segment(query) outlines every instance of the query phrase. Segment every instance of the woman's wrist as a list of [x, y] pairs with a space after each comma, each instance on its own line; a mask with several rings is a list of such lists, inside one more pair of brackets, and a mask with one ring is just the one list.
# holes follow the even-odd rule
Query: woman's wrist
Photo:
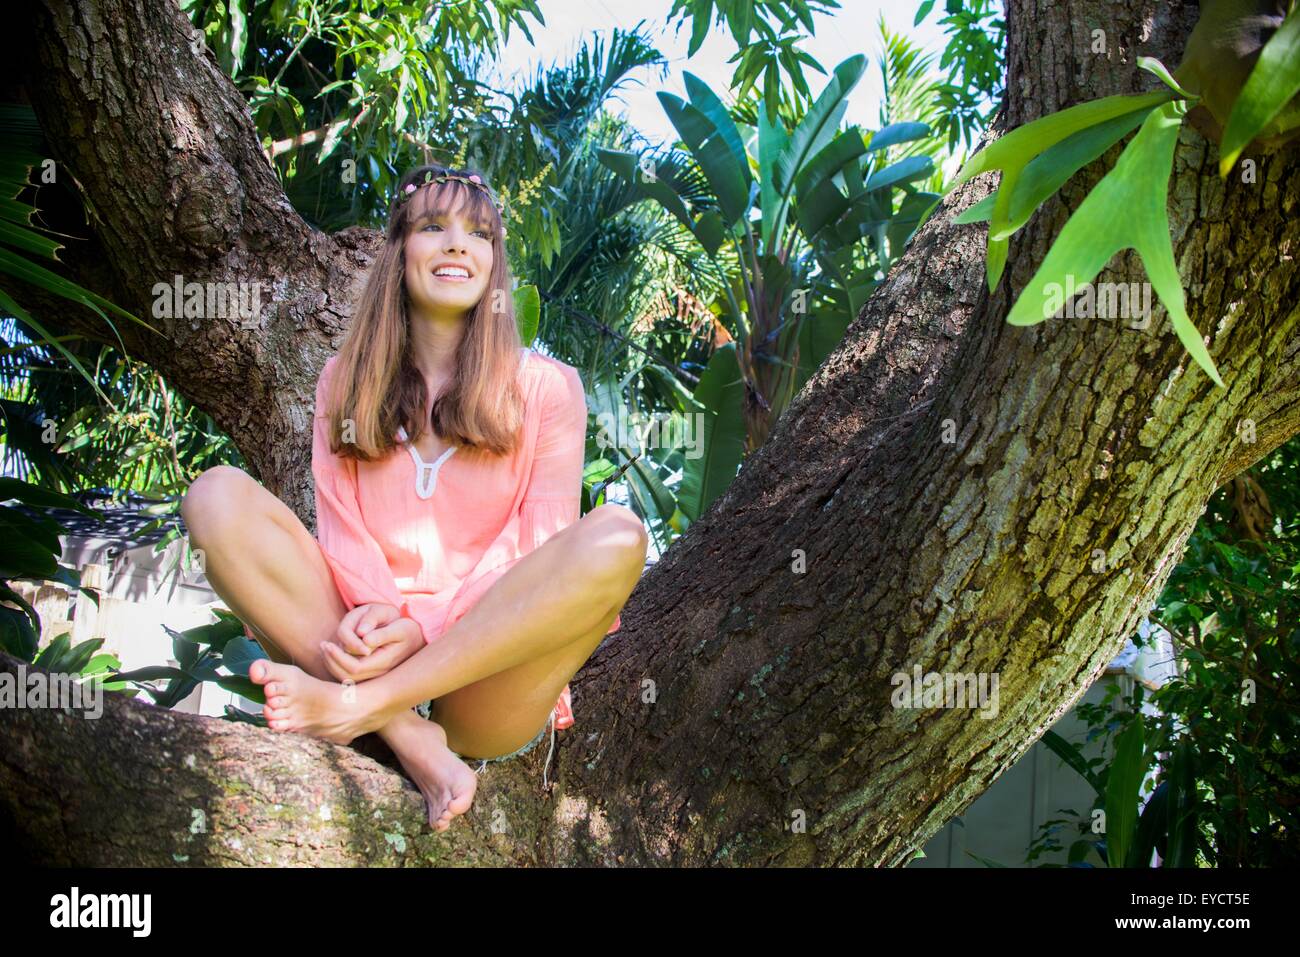
[[404, 601], [399, 608], [399, 617], [407, 619], [415, 625], [414, 632], [421, 646], [426, 643], [423, 631], [423, 627], [417, 619], [410, 613], [409, 602]]

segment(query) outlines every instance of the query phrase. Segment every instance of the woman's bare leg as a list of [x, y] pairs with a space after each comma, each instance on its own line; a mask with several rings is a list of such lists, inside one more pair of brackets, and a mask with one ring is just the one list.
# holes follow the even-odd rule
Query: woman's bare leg
[[643, 568], [647, 539], [643, 524], [628, 508], [605, 504], [553, 536], [510, 568], [459, 621], [433, 642], [385, 674], [357, 685], [351, 701], [344, 704], [337, 693], [294, 668], [261, 664], [249, 676], [258, 683], [275, 682], [291, 704], [270, 714], [284, 728], [344, 742], [386, 723], [394, 714], [434, 698], [451, 746], [464, 755], [491, 757], [524, 744], [543, 726], [560, 692], [598, 645], [637, 582]]
[[[320, 642], [332, 640], [347, 609], [315, 541], [292, 510], [240, 469], [223, 466], [207, 470], [192, 483], [180, 508], [193, 546], [202, 549], [206, 576], [213, 589], [257, 637], [273, 661], [294, 664], [320, 680], [334, 682], [320, 650]], [[414, 779], [429, 803], [430, 825], [445, 831], [452, 817], [468, 809], [478, 779], [448, 748], [444, 729], [406, 709], [377, 731]]]

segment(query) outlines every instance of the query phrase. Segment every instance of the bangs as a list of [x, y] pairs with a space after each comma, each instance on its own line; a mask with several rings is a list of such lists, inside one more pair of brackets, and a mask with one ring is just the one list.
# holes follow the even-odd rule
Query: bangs
[[471, 226], [489, 230], [495, 238], [499, 230], [499, 220], [495, 206], [484, 192], [461, 183], [453, 181], [420, 188], [410, 202], [408, 212], [407, 235], [425, 222], [454, 215], [461, 215]]

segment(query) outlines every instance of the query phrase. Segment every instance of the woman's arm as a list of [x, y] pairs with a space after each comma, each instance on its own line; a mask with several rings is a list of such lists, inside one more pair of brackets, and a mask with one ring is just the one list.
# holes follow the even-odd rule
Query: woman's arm
[[317, 384], [313, 431], [312, 468], [315, 485], [317, 537], [341, 597], [349, 610], [365, 604], [388, 604], [409, 618], [404, 600], [381, 548], [363, 522], [358, 501], [355, 459], [335, 454], [330, 450], [330, 421], [326, 404], [335, 360], [333, 356], [325, 365]]

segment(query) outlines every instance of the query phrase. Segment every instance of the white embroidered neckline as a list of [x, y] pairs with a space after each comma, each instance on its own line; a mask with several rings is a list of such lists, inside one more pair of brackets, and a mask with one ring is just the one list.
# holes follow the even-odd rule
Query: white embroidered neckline
[[398, 437], [404, 443], [416, 466], [416, 479], [415, 486], [416, 494], [422, 499], [428, 499], [433, 495], [436, 488], [437, 473], [443, 464], [456, 450], [456, 446], [451, 446], [447, 449], [432, 463], [425, 463], [413, 445], [407, 442], [408, 436], [403, 426], [399, 428]]
[[[408, 442], [408, 435], [403, 425], [399, 427], [397, 437], [406, 447], [416, 467], [416, 477], [415, 486], [416, 494], [422, 499], [428, 499], [433, 495], [436, 488], [437, 474], [441, 467], [456, 450], [456, 445], [449, 446], [433, 463], [426, 463], [412, 444]], [[532, 351], [531, 347], [523, 347], [525, 362]]]

